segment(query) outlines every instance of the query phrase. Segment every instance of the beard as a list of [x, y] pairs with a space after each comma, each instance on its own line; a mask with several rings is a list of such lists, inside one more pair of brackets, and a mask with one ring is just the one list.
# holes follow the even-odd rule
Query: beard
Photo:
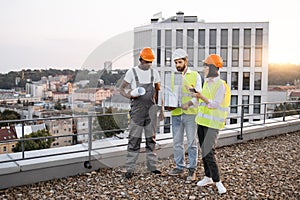
[[183, 67], [176, 67], [177, 71], [179, 72], [183, 72], [185, 70], [186, 66], [181, 66]]

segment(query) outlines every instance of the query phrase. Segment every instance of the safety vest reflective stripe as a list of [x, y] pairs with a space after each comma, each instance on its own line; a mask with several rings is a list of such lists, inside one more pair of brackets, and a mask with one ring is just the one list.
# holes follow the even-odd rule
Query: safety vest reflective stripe
[[201, 113], [199, 113], [198, 112], [197, 117], [201, 117], [211, 120], [222, 122], [224, 122], [224, 118], [220, 118], [218, 117], [205, 114]]
[[[220, 107], [214, 108], [219, 110], [221, 111], [228, 112], [229, 112], [229, 108], [225, 108], [218, 106]], [[201, 106], [206, 106], [208, 105], [204, 102], [202, 102], [198, 105]]]

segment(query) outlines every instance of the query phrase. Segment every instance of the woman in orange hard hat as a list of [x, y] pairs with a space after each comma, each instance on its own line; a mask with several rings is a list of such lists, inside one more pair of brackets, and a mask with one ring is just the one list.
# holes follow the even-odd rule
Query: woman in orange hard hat
[[[130, 69], [126, 73], [120, 88], [120, 94], [131, 100], [130, 121], [129, 128], [128, 153], [126, 161], [126, 169], [125, 178], [131, 178], [134, 174], [135, 166], [139, 155], [142, 134], [143, 130], [146, 138], [146, 153], [147, 167], [149, 171], [155, 174], [159, 174], [161, 173], [156, 167], [157, 156], [155, 152], [156, 140], [157, 114], [157, 107], [156, 107], [158, 91], [160, 90], [160, 77], [158, 71], [151, 67], [155, 57], [151, 48], [145, 47], [140, 52], [139, 65]], [[139, 95], [135, 96], [133, 92], [138, 87], [142, 88], [143, 93]], [[131, 89], [128, 91], [124, 90], [130, 85]]]
[[204, 186], [215, 183], [220, 194], [225, 193], [226, 189], [220, 180], [218, 163], [215, 157], [215, 148], [217, 139], [219, 132], [225, 125], [225, 120], [227, 116], [230, 102], [230, 89], [225, 81], [221, 80], [219, 74], [219, 69], [223, 67], [223, 62], [221, 57], [215, 54], [211, 54], [205, 59], [203, 73], [204, 71], [205, 81], [203, 87], [202, 92], [198, 92], [191, 94], [195, 97], [199, 99], [198, 112], [195, 120], [198, 125], [197, 130], [201, 151], [205, 174], [204, 178], [197, 183], [198, 186]]

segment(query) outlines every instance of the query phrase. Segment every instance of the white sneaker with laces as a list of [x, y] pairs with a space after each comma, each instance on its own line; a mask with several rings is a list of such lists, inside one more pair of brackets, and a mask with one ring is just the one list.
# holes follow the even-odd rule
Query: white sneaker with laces
[[227, 190], [226, 189], [222, 183], [220, 182], [222, 181], [220, 181], [216, 183], [216, 186], [218, 190], [218, 193], [221, 194], [226, 193]]
[[209, 184], [212, 184], [213, 182], [212, 178], [210, 178], [206, 176], [204, 176], [204, 178], [197, 183], [197, 186], [205, 186]]

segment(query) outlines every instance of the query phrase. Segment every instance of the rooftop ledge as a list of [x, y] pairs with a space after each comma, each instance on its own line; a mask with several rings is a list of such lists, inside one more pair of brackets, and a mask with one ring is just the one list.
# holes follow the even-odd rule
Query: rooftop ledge
[[[119, 139], [121, 140], [97, 141], [92, 142], [92, 149], [89, 155], [87, 143], [64, 147], [39, 150], [25, 152], [25, 160], [13, 161], [13, 160], [22, 158], [22, 153], [0, 154], [0, 161], [7, 161], [0, 164], [0, 189], [39, 182], [59, 178], [66, 177], [88, 172], [102, 168], [111, 168], [124, 166], [127, 153], [127, 139]], [[241, 133], [240, 125], [230, 125], [220, 132], [218, 140], [218, 147], [244, 142], [255, 139], [292, 132], [300, 130], [300, 121], [299, 116], [288, 116], [284, 122], [282, 118], [274, 119], [267, 119], [265, 125], [260, 121], [253, 123], [244, 123], [243, 134], [243, 140], [237, 138]], [[157, 154], [160, 159], [167, 158], [173, 154], [172, 134], [157, 134]], [[145, 162], [145, 145], [143, 142], [142, 147], [138, 162]], [[84, 164], [87, 160], [92, 168], [86, 168]], [[38, 158], [31, 158], [33, 157], [40, 157]]]

